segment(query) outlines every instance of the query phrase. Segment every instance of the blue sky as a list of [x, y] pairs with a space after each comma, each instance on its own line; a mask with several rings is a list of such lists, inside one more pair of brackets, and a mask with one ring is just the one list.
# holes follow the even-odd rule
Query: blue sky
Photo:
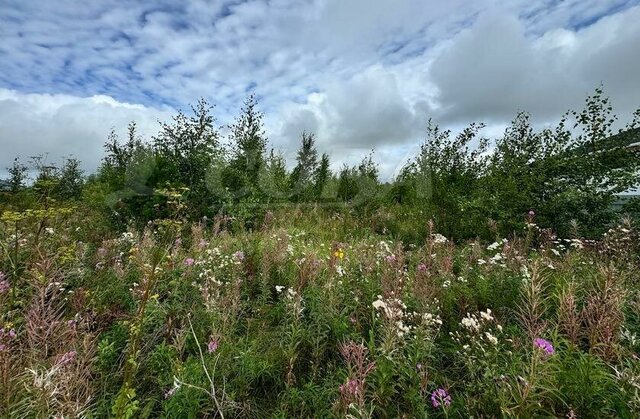
[[105, 139], [111, 127], [123, 133], [129, 120], [135, 119], [146, 137], [157, 131], [157, 120], [163, 120], [203, 96], [216, 106], [214, 113], [220, 125], [230, 123], [245, 96], [253, 90], [259, 96], [271, 143], [292, 159], [302, 130], [316, 132], [320, 149], [333, 155], [334, 165], [356, 161], [374, 147], [384, 175], [389, 178], [418, 146], [428, 117], [453, 130], [473, 121], [487, 122], [486, 135], [497, 136], [518, 110], [529, 110], [537, 124], [552, 123], [562, 111], [580, 106], [586, 96], [602, 83], [623, 119], [640, 105], [640, 1], [569, 0], [565, 1], [484, 0], [468, 1], [389, 0], [117, 1], [26, 1], [0, 0], [0, 168], [8, 166], [14, 157], [50, 152], [52, 159], [72, 154], [83, 160], [88, 171], [97, 166]]

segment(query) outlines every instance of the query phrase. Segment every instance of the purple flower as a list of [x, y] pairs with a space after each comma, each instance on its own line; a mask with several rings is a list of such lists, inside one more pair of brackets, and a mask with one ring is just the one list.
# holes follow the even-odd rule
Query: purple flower
[[192, 266], [195, 262], [196, 261], [192, 258], [187, 258], [184, 260], [184, 264], [187, 266]]
[[443, 388], [439, 388], [431, 393], [431, 399], [433, 407], [437, 408], [443, 405], [446, 407], [450, 406], [451, 402], [451, 397], [447, 391]]
[[392, 254], [393, 255], [390, 255], [386, 256], [386, 259], [387, 263], [391, 264], [395, 262], [396, 260], [396, 256]]
[[535, 212], [532, 210], [531, 209], [528, 213], [528, 214], [530, 217], [534, 217], [535, 216]]
[[8, 280], [3, 279], [2, 280], [3, 276], [0, 272], [0, 295], [4, 294], [8, 292], [10, 288], [10, 284]]
[[208, 344], [207, 348], [209, 353], [212, 353], [216, 351], [218, 347], [218, 341], [215, 339], [211, 339]]
[[422, 263], [420, 263], [417, 267], [418, 272], [423, 273], [425, 273], [427, 271], [427, 267], [426, 264]]
[[243, 251], [238, 251], [233, 254], [233, 256], [234, 258], [239, 261], [243, 261], [245, 257], [245, 255]]
[[553, 346], [551, 342], [545, 339], [541, 338], [535, 338], [533, 344], [538, 348], [542, 349], [545, 353], [547, 355], [553, 355], [555, 351]]

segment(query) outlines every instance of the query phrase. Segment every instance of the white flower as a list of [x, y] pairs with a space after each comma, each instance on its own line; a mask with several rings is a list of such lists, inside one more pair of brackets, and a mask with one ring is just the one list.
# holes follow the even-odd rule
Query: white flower
[[496, 345], [498, 344], [498, 339], [490, 333], [489, 332], [485, 332], [485, 335], [487, 339], [491, 344]]
[[493, 251], [497, 249], [500, 245], [500, 244], [501, 243], [495, 242], [487, 246], [487, 250]]
[[286, 287], [285, 286], [277, 285], [276, 284], [275, 288], [277, 292], [277, 293], [281, 293]]
[[468, 315], [466, 316], [468, 317], [463, 318], [461, 322], [462, 325], [466, 328], [470, 330], [477, 330], [479, 329], [479, 325], [477, 321], [472, 316]]
[[51, 235], [54, 234], [54, 229], [50, 227], [45, 228], [45, 230], [46, 233]]
[[491, 310], [487, 308], [486, 312], [484, 312], [480, 311], [480, 315], [483, 320], [489, 321], [493, 320], [493, 316], [491, 314]]
[[448, 240], [446, 237], [438, 233], [434, 233], [436, 234], [433, 234], [433, 239], [434, 243], [443, 244], [447, 242]]
[[378, 296], [378, 300], [374, 301], [372, 304], [372, 306], [376, 309], [386, 309], [386, 303], [382, 300], [381, 296]]

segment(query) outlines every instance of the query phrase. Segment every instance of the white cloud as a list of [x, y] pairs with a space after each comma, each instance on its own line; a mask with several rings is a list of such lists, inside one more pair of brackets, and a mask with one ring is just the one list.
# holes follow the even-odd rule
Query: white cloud
[[[418, 144], [428, 116], [455, 129], [475, 119], [488, 122], [493, 133], [521, 109], [532, 111], [537, 122], [546, 123], [568, 108], [576, 108], [601, 81], [622, 114], [632, 110], [638, 100], [640, 9], [633, 0], [579, 0], [530, 2], [523, 0], [434, 1], [416, 0], [289, 0], [116, 2], [108, 0], [92, 1], [80, 8], [72, 2], [7, 0], [0, 10], [0, 88], [4, 88], [0, 118], [1, 165], [16, 155], [46, 151], [77, 155], [92, 169], [97, 161], [106, 132], [112, 125], [122, 131], [131, 118], [155, 132], [155, 118], [169, 107], [184, 108], [202, 95], [216, 105], [216, 115], [221, 123], [228, 123], [249, 91], [258, 92], [272, 141], [292, 158], [302, 129], [317, 132], [320, 150], [331, 152], [336, 164], [358, 160], [369, 148], [376, 147], [386, 176], [391, 174], [405, 152]], [[110, 97], [114, 104], [100, 103], [96, 96]], [[139, 103], [142, 108], [130, 108], [124, 103]], [[31, 96], [25, 92], [51, 93]]]
[[31, 156], [46, 155], [49, 163], [59, 163], [64, 156], [73, 156], [82, 160], [84, 169], [94, 171], [103, 155], [103, 146], [112, 127], [122, 138], [130, 121], [135, 120], [140, 134], [148, 138], [157, 131], [158, 121], [167, 119], [173, 112], [169, 109], [156, 109], [135, 104], [121, 103], [108, 96], [95, 96], [84, 98], [66, 95], [26, 94], [0, 88], [0, 137], [2, 144], [2, 152], [0, 156], [0, 173], [4, 173], [15, 157], [19, 157], [25, 163]]

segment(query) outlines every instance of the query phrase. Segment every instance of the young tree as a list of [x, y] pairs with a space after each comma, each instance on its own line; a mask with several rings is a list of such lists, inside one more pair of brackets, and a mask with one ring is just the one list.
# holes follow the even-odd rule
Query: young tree
[[55, 189], [55, 193], [58, 198], [64, 200], [73, 199], [77, 199], [81, 196], [84, 183], [83, 175], [83, 171], [80, 167], [80, 161], [74, 158], [67, 158], [59, 172], [58, 178], [58, 182]]
[[317, 152], [315, 145], [315, 139], [312, 133], [302, 132], [301, 145], [296, 158], [297, 163], [290, 177], [291, 200], [296, 201], [304, 201], [312, 198], [314, 177], [318, 169]]
[[11, 167], [7, 168], [9, 174], [8, 183], [9, 191], [14, 194], [19, 192], [26, 186], [26, 182], [28, 174], [28, 167], [21, 163], [17, 157], [16, 157]]
[[331, 174], [329, 167], [330, 162], [329, 157], [326, 153], [323, 153], [321, 157], [319, 165], [314, 177], [313, 184], [314, 198], [318, 200], [322, 198], [324, 189], [327, 182]]
[[212, 107], [204, 99], [200, 99], [195, 106], [191, 107], [193, 115], [188, 117], [180, 111], [173, 119], [172, 123], [161, 123], [161, 132], [153, 138], [154, 146], [162, 161], [161, 168], [165, 170], [160, 177], [166, 182], [182, 184], [190, 189], [190, 195], [204, 194], [204, 179], [208, 168], [212, 161], [219, 153], [219, 134], [214, 125], [215, 119], [211, 113]]
[[266, 203], [280, 202], [286, 199], [288, 190], [289, 182], [285, 160], [282, 154], [271, 149], [271, 150], [260, 173], [260, 189]]
[[263, 115], [257, 108], [257, 99], [253, 93], [246, 100], [234, 124], [230, 126], [231, 132], [230, 138], [232, 145], [232, 158], [226, 176], [226, 184], [239, 198], [258, 195], [259, 191], [257, 187], [259, 179], [259, 174], [264, 162], [267, 142], [267, 138], [263, 126]]

